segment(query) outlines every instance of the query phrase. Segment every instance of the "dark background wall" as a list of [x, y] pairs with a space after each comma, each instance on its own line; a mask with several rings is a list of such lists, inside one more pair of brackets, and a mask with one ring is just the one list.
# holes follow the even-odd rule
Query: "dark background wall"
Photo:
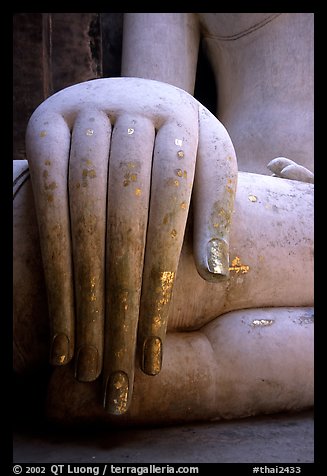
[[120, 76], [120, 70], [123, 18], [123, 13], [15, 13], [13, 18], [13, 143], [14, 159], [25, 159], [24, 137], [28, 120], [35, 108], [45, 99], [52, 94], [64, 88], [82, 81], [103, 77]]

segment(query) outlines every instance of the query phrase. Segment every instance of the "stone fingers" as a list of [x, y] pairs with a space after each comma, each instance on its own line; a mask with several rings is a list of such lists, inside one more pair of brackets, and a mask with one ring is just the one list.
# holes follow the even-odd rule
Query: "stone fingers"
[[309, 183], [314, 183], [314, 175], [311, 171], [297, 163], [287, 158], [283, 157], [277, 157], [269, 162], [267, 165], [268, 169], [272, 171], [274, 176], [288, 179], [301, 181]]
[[107, 183], [111, 125], [107, 115], [101, 111], [88, 107], [85, 111], [81, 111], [77, 116], [73, 128], [69, 167], [69, 195], [75, 291], [76, 329], [75, 376], [79, 381], [93, 381], [98, 377], [102, 369], [105, 307], [105, 249], [106, 229]]
[[111, 144], [108, 189], [107, 232], [107, 267], [106, 318], [104, 372], [104, 407], [108, 412], [119, 415], [125, 412], [130, 404], [133, 388], [136, 344], [144, 255], [148, 217], [152, 159], [155, 136], [155, 129], [152, 121], [143, 117], [124, 114], [117, 119], [114, 125]]
[[55, 365], [64, 365], [71, 360], [74, 350], [74, 317], [73, 282], [69, 214], [67, 178], [70, 144], [70, 130], [62, 116], [53, 112], [46, 112], [35, 116], [30, 120], [26, 133], [26, 150], [29, 163], [34, 196], [37, 213], [42, 255], [47, 292], [51, 334], [52, 340], [50, 362]]
[[198, 126], [196, 118], [187, 127], [173, 122], [168, 122], [159, 128], [156, 138], [153, 161], [149, 221], [148, 225], [140, 311], [138, 339], [138, 350], [140, 354], [140, 364], [144, 373], [154, 376], [160, 372], [162, 363], [163, 347], [166, 332], [168, 315], [185, 229], [190, 202], [193, 183], [198, 135]]
[[198, 103], [183, 91], [153, 82], [142, 89], [143, 82], [129, 80], [130, 94], [125, 94], [115, 81], [83, 84], [53, 96], [32, 115], [27, 132], [27, 146], [36, 201], [53, 339], [51, 363], [61, 365], [70, 361], [75, 351], [75, 376], [79, 381], [94, 381], [103, 371], [104, 405], [109, 413], [120, 414], [127, 412], [132, 396], [136, 350], [140, 351], [140, 366], [146, 374], [155, 375], [160, 372], [169, 310], [191, 199], [199, 134]]
[[194, 239], [193, 243], [195, 262], [199, 274], [206, 280], [215, 282], [219, 279], [226, 278], [229, 273], [229, 237], [237, 183], [237, 163], [234, 148], [230, 138], [224, 126], [204, 107], [200, 105], [199, 112], [199, 142], [194, 187]]

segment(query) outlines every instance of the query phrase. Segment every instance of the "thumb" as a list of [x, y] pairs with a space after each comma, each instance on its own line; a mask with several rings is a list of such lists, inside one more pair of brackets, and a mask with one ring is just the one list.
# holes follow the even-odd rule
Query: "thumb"
[[229, 234], [236, 190], [238, 170], [235, 151], [231, 140], [224, 126], [204, 106], [199, 107], [199, 140], [194, 183], [194, 254], [196, 267], [199, 273], [205, 280], [214, 282], [218, 279], [227, 277], [229, 273]]

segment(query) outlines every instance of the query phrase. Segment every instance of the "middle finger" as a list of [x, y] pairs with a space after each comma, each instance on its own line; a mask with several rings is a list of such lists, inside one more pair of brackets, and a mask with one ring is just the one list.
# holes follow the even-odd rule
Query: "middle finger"
[[109, 413], [120, 414], [127, 410], [132, 394], [134, 375], [136, 340], [143, 265], [148, 213], [152, 159], [155, 130], [151, 120], [140, 116], [136, 117], [126, 114], [117, 118], [113, 130], [109, 165], [107, 227], [107, 288], [104, 375], [104, 406]]

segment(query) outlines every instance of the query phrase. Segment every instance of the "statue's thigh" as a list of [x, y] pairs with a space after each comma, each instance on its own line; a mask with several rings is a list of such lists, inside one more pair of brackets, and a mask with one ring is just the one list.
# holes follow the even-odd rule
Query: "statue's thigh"
[[215, 319], [200, 330], [192, 332], [168, 333], [164, 353], [162, 370], [156, 377], [145, 375], [137, 368], [132, 403], [129, 411], [118, 420], [106, 413], [101, 404], [101, 382], [82, 384], [74, 379], [73, 370], [68, 366], [56, 369], [50, 382], [48, 398], [48, 416], [52, 419], [68, 423], [88, 421], [128, 424], [168, 423], [241, 417], [285, 411], [294, 411], [313, 406], [313, 308], [269, 308], [234, 311]]

